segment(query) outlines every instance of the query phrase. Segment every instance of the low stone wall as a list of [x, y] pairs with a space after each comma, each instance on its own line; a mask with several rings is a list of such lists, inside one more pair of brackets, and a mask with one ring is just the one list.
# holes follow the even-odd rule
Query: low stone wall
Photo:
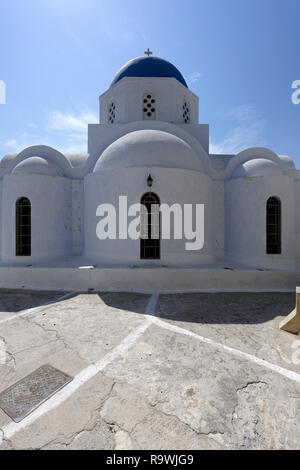
[[190, 268], [104, 268], [49, 267], [0, 267], [0, 288], [54, 290], [68, 291], [72, 290], [83, 291], [89, 290], [110, 291], [157, 291], [166, 292], [197, 291], [201, 292], [218, 291], [292, 291], [300, 284], [300, 272], [244, 270], [240, 269], [233, 270], [217, 268], [208, 269]]

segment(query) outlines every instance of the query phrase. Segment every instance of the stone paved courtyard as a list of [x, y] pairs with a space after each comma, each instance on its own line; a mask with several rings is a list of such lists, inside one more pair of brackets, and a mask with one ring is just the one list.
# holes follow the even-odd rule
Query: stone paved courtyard
[[300, 338], [278, 330], [279, 321], [295, 307], [295, 293], [261, 293], [173, 294], [151, 295], [132, 293], [103, 293], [73, 294], [0, 291], [0, 392], [44, 364], [49, 364], [74, 377], [73, 381], [19, 423], [15, 423], [0, 408], [0, 449], [283, 449], [300, 448]]

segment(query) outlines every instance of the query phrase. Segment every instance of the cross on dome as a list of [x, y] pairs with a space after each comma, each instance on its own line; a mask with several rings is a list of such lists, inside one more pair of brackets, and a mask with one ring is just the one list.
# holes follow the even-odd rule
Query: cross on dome
[[147, 51], [144, 52], [148, 57], [154, 53], [151, 51], [150, 50], [148, 47]]

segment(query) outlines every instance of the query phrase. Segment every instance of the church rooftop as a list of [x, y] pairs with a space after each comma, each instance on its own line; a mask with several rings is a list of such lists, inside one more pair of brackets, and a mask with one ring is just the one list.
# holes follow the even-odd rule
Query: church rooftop
[[183, 85], [188, 88], [187, 84], [183, 76], [180, 72], [174, 65], [167, 61], [161, 58], [157, 57], [138, 57], [127, 62], [117, 73], [112, 81], [111, 86], [112, 86], [119, 82], [122, 78], [127, 77], [157, 77], [174, 78], [180, 82]]

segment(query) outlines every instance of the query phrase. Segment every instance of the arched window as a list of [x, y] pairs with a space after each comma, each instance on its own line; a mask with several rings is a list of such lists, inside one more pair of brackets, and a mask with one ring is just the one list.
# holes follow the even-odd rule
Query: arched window
[[22, 197], [16, 201], [16, 256], [31, 256], [31, 204], [28, 198]]
[[110, 124], [114, 124], [116, 116], [116, 107], [114, 102], [111, 102], [108, 113], [108, 123]]
[[182, 116], [184, 123], [190, 123], [190, 109], [189, 104], [185, 101], [183, 104], [182, 108], [183, 108]]
[[143, 195], [141, 199], [141, 205], [145, 206], [141, 213], [141, 217], [140, 228], [141, 232], [140, 249], [140, 259], [160, 259], [160, 202], [159, 197], [154, 193], [150, 192]]
[[156, 102], [153, 93], [149, 92], [145, 92], [144, 94], [143, 103], [143, 119], [146, 120], [155, 120], [156, 114]]
[[281, 202], [279, 198], [272, 196], [267, 200], [266, 209], [266, 250], [267, 254], [281, 254]]

